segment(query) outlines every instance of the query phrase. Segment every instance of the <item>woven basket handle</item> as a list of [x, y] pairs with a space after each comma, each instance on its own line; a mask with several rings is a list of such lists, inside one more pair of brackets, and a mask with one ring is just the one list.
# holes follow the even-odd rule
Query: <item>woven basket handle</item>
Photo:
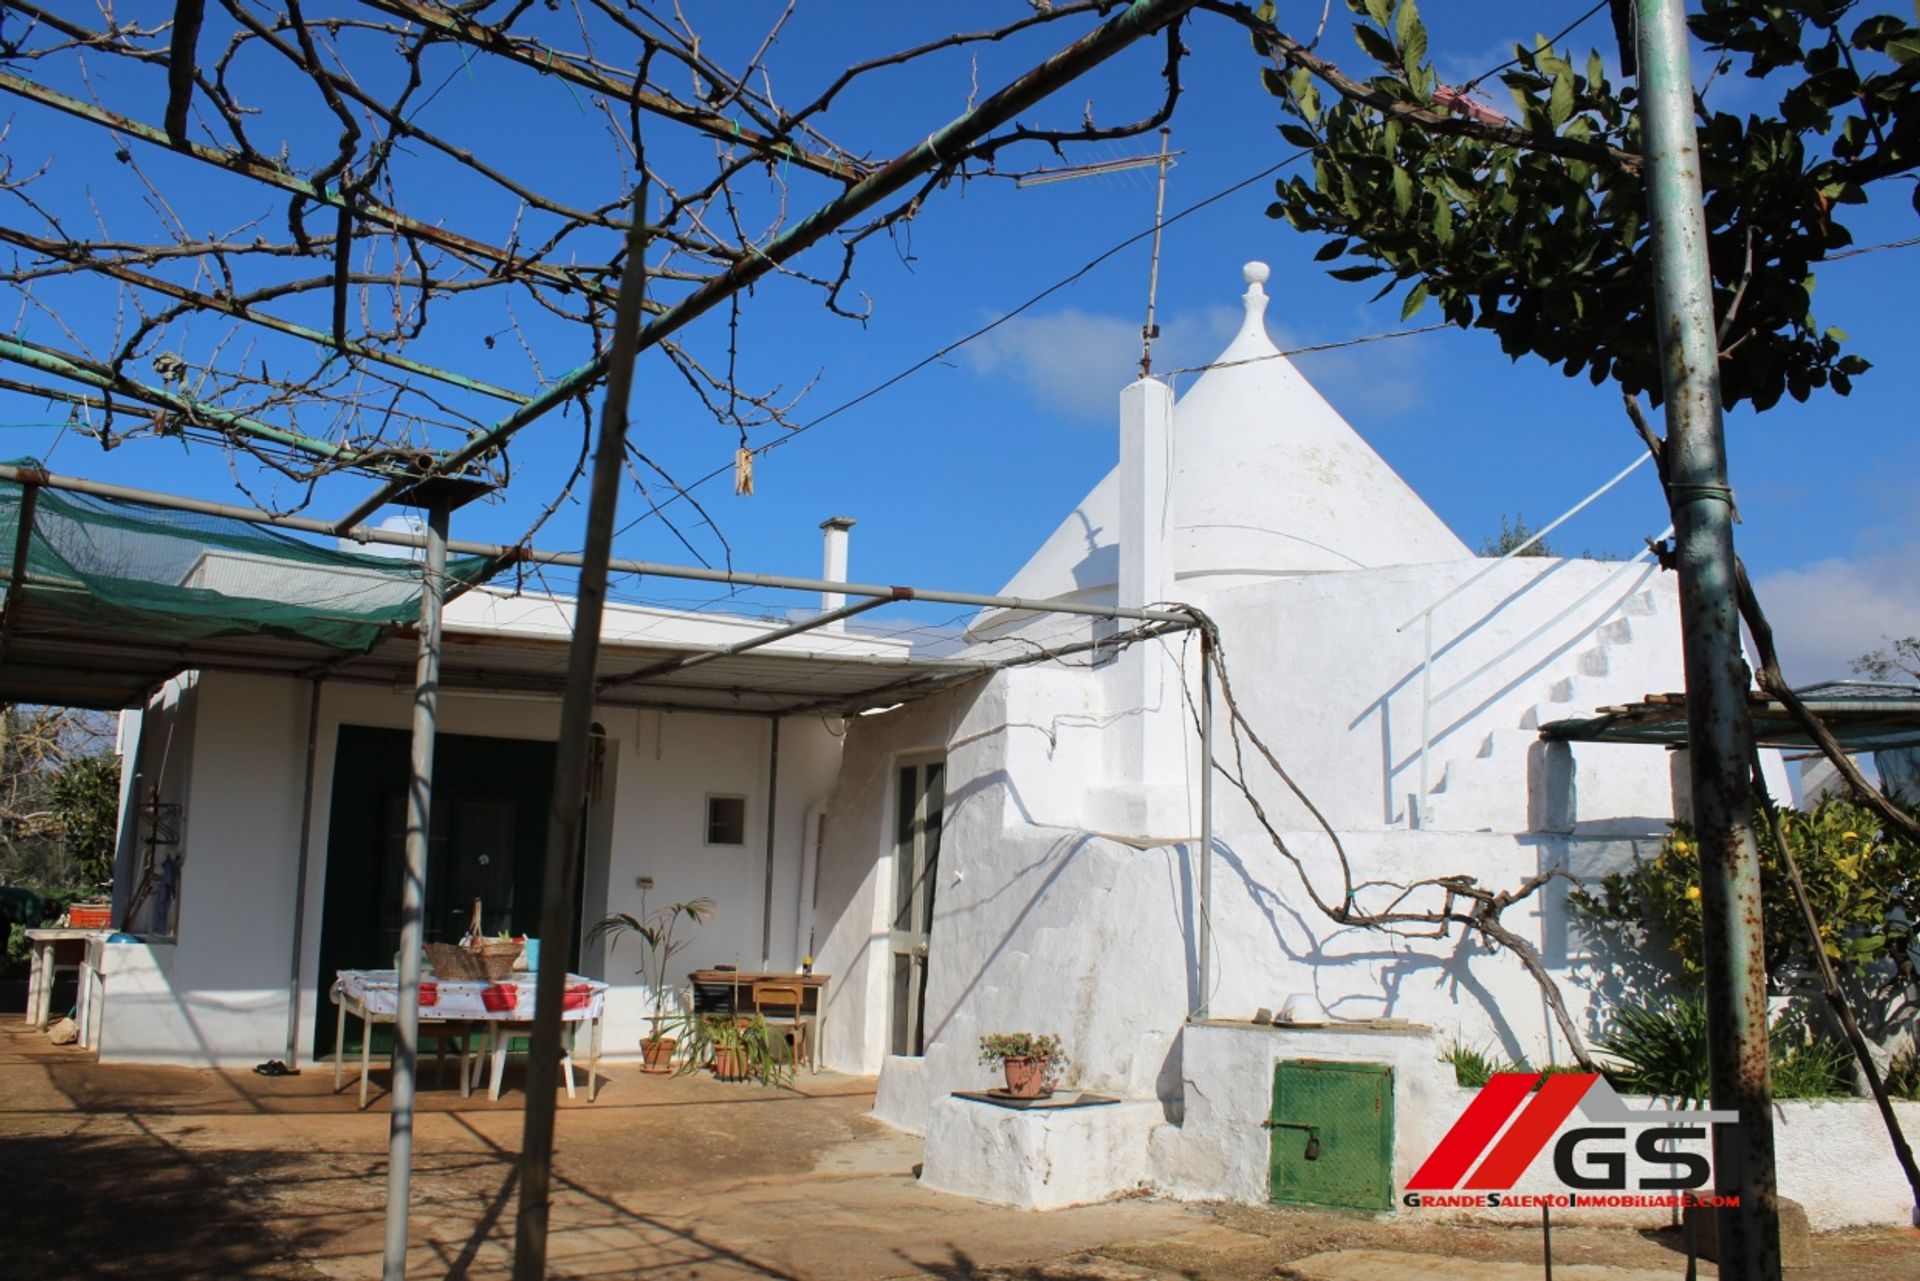
[[468, 934], [471, 944], [476, 946], [481, 943], [484, 937], [482, 930], [482, 900], [477, 896], [474, 900]]

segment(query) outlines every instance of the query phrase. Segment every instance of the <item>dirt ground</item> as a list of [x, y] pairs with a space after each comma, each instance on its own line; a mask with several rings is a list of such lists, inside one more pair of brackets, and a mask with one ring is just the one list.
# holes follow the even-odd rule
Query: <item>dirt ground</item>
[[[554, 1278], [997, 1279], [1001, 1281], [1240, 1281], [1244, 1279], [1540, 1276], [1539, 1231], [1237, 1206], [1189, 1206], [1145, 1198], [1045, 1214], [1015, 1212], [927, 1191], [916, 1182], [919, 1141], [870, 1121], [871, 1080], [803, 1075], [795, 1091], [642, 1076], [631, 1064], [604, 1069], [597, 1102], [560, 1100], [551, 1258]], [[337, 1096], [325, 1070], [277, 1080], [244, 1073], [97, 1065], [85, 1051], [57, 1047], [10, 1015], [0, 1016], [0, 1278], [365, 1279], [379, 1276], [388, 1120], [383, 1090], [359, 1113], [351, 1084]], [[422, 1078], [409, 1276], [455, 1281], [508, 1275], [523, 1097], [514, 1071], [498, 1103]], [[1553, 1262], [1562, 1281], [1683, 1276], [1675, 1234], [1555, 1225]], [[1920, 1232], [1887, 1230], [1816, 1237], [1814, 1268], [1790, 1276], [1868, 1281], [1920, 1279]]]

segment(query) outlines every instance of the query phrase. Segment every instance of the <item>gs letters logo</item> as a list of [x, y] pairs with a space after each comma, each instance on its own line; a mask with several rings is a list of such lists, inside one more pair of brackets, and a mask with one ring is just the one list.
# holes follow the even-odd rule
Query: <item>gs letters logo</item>
[[[1630, 1108], [1598, 1073], [1558, 1074], [1503, 1073], [1494, 1075], [1407, 1184], [1403, 1201], [1406, 1205], [1513, 1204], [1516, 1199], [1505, 1195], [1551, 1141], [1554, 1174], [1561, 1184], [1577, 1193], [1690, 1193], [1706, 1187], [1712, 1179], [1707, 1156], [1672, 1145], [1708, 1137], [1710, 1125], [1734, 1122], [1735, 1112]], [[1578, 1196], [1555, 1200], [1563, 1204], [1594, 1204], [1599, 1198]], [[1587, 1124], [1562, 1130], [1576, 1110]], [[1444, 1195], [1457, 1190], [1469, 1194], [1460, 1198]]]

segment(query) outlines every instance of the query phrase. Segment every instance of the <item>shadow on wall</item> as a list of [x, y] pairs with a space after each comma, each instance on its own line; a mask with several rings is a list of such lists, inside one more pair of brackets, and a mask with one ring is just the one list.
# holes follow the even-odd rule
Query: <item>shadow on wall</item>
[[[1033, 916], [1096, 843], [1106, 844], [1108, 839], [1086, 832], [1063, 832], [1031, 860], [997, 880], [992, 889], [959, 911], [986, 915], [1005, 921], [985, 954], [972, 957], [938, 991], [942, 1008], [930, 1010], [926, 1044], [954, 1054], [971, 1053], [970, 1047], [940, 1045], [958, 1015], [984, 986], [990, 986], [997, 965], [1029, 946]], [[1177, 844], [1153, 851], [1164, 854], [1167, 877], [1165, 898], [1180, 943], [1181, 989], [1188, 1011], [1198, 1005], [1198, 970], [1194, 947], [1195, 889], [1191, 847]], [[1028, 811], [1015, 782], [1005, 771], [996, 771], [969, 780], [947, 798], [946, 831], [955, 832], [954, 819], [971, 806], [998, 806], [1003, 795], [1013, 811], [1026, 818]], [[1157, 1095], [1177, 1110], [1180, 1094], [1179, 1036], [1170, 1035], [1168, 1050], [1154, 1071]], [[951, 959], [965, 954], [951, 934], [958, 927], [956, 911], [936, 909], [930, 948], [933, 957]], [[1093, 993], [1088, 982], [1060, 986], [1078, 1002], [1063, 1011], [1068, 1023], [1060, 1030], [1072, 1039], [1086, 1032], [1093, 1018], [1082, 1002]], [[991, 809], [983, 821], [988, 834], [1002, 830], [998, 811]], [[1026, 819], [1032, 831], [1045, 830]], [[1024, 896], [1015, 906], [1009, 899]]]
[[[1517, 1062], [1525, 1058], [1524, 1041], [1496, 996], [1473, 973], [1472, 964], [1497, 954], [1463, 926], [1450, 927], [1451, 950], [1443, 954], [1394, 946], [1395, 935], [1370, 927], [1342, 926], [1290, 906], [1276, 888], [1261, 884], [1241, 854], [1225, 842], [1216, 841], [1215, 856], [1239, 882], [1264, 919], [1278, 954], [1304, 973], [1318, 1000], [1337, 1018], [1358, 1019], [1396, 1016], [1415, 981], [1447, 991], [1454, 1004], [1468, 1003], [1482, 1015], [1506, 1055]], [[1360, 993], [1329, 987], [1331, 976], [1371, 975], [1379, 985], [1378, 992]], [[1334, 951], [1335, 944], [1363, 939], [1379, 945]], [[1430, 946], [1434, 943], [1430, 933], [1423, 941]], [[1275, 991], [1275, 1002], [1285, 994]]]
[[1591, 1038], [1605, 1034], [1612, 1010], [1622, 1005], [1655, 1007], [1681, 990], [1673, 978], [1674, 964], [1669, 951], [1660, 941], [1589, 930], [1571, 901], [1574, 883], [1597, 887], [1602, 877], [1631, 867], [1637, 857], [1650, 856], [1658, 850], [1658, 839], [1568, 841], [1557, 848], [1543, 842], [1541, 869], [1564, 871], [1570, 879], [1557, 880], [1543, 892], [1544, 957], [1570, 993], [1585, 999], [1584, 1034]]
[[[1589, 621], [1568, 633], [1563, 641], [1507, 673], [1499, 685], [1483, 694], [1470, 706], [1433, 727], [1428, 746], [1435, 749], [1461, 729], [1471, 726], [1487, 711], [1581, 645], [1589, 643], [1595, 632], [1624, 608], [1659, 570], [1650, 565], [1600, 605]], [[1417, 720], [1414, 728], [1416, 740], [1411, 750], [1397, 751], [1393, 739], [1390, 708], [1394, 697], [1422, 680], [1423, 666], [1416, 662], [1348, 724], [1349, 730], [1357, 728], [1370, 715], [1378, 715], [1381, 726], [1381, 758], [1384, 822], [1390, 826], [1405, 819], [1397, 808], [1403, 788], [1398, 781], [1401, 775], [1418, 764], [1421, 755]], [[1435, 681], [1443, 690], [1459, 677], [1440, 675], [1443, 662], [1505, 611], [1575, 561], [1560, 558], [1513, 590], [1433, 650], [1431, 663]], [[1538, 637], [1565, 622], [1574, 611], [1589, 603], [1590, 592], [1498, 655], [1481, 661], [1481, 673], [1513, 658]]]

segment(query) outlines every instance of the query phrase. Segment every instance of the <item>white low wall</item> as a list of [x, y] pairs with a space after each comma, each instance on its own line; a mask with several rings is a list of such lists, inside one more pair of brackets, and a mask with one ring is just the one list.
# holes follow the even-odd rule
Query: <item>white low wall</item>
[[[1876, 1105], [1869, 1099], [1780, 1102], [1775, 1108], [1776, 1157], [1780, 1194], [1801, 1203], [1814, 1230], [1828, 1230], [1851, 1226], [1896, 1224], [1920, 1227], [1920, 1213], [1894, 1153]], [[1895, 1114], [1910, 1143], [1920, 1136], [1920, 1102], [1894, 1103]]]
[[[1021, 1208], [1048, 1209], [1126, 1195], [1143, 1187], [1174, 1199], [1265, 1204], [1268, 1200], [1272, 1133], [1261, 1126], [1270, 1113], [1274, 1068], [1284, 1060], [1309, 1059], [1386, 1064], [1394, 1073], [1393, 1184], [1402, 1189], [1478, 1093], [1456, 1085], [1451, 1065], [1439, 1060], [1443, 1043], [1430, 1029], [1288, 1028], [1219, 1021], [1189, 1025], [1182, 1036], [1183, 1118], [1170, 1123], [1160, 1102], [1140, 1100], [1096, 1108], [1021, 1112], [944, 1096], [924, 1104], [926, 1143], [922, 1183], [934, 1189]], [[1920, 1225], [1909, 1189], [1873, 1102], [1861, 1099], [1783, 1102], [1775, 1106], [1775, 1135], [1780, 1195], [1799, 1202], [1816, 1232], [1869, 1225]], [[1671, 1218], [1665, 1209], [1583, 1208], [1566, 1212], [1576, 1222], [1663, 1227]], [[1534, 1221], [1534, 1209], [1401, 1208], [1394, 1213], [1443, 1220]], [[1514, 1184], [1519, 1192], [1557, 1192], [1550, 1144]], [[1898, 1103], [1895, 1111], [1908, 1134], [1920, 1132], [1920, 1103]], [[1705, 1154], [1703, 1139], [1678, 1146]], [[916, 1087], [928, 1088], [924, 1073], [914, 1072]]]
[[[1477, 1091], [1457, 1086], [1451, 1065], [1438, 1060], [1446, 1040], [1424, 1031], [1388, 1033], [1345, 1028], [1295, 1029], [1224, 1023], [1191, 1025], [1183, 1035], [1184, 1120], [1155, 1128], [1150, 1139], [1154, 1190], [1181, 1199], [1266, 1203], [1271, 1135], [1259, 1125], [1270, 1113], [1274, 1066], [1282, 1060], [1307, 1058], [1384, 1063], [1394, 1068], [1394, 1185], [1400, 1189], [1466, 1109]], [[1874, 1103], [1865, 1099], [1778, 1102], [1774, 1111], [1779, 1192], [1803, 1206], [1812, 1229], [1915, 1223], [1913, 1199]], [[1668, 1210], [1587, 1210], [1572, 1211], [1582, 1221], [1662, 1226], [1670, 1220]], [[1515, 1184], [1520, 1191], [1557, 1191], [1549, 1146]], [[1501, 1220], [1532, 1220], [1536, 1210], [1422, 1210], [1399, 1213]], [[1895, 1112], [1908, 1135], [1920, 1133], [1920, 1103], [1897, 1103]], [[1705, 1143], [1682, 1145], [1704, 1153]]]
[[1027, 1209], [1045, 1210], [1106, 1200], [1147, 1188], [1151, 1184], [1148, 1138], [1165, 1114], [1157, 1101], [1126, 1101], [1092, 1106], [1022, 1111], [949, 1096], [932, 1105], [920, 1183], [932, 1189]]
[[1155, 1189], [1180, 1199], [1267, 1202], [1271, 1133], [1260, 1125], [1271, 1113], [1275, 1065], [1284, 1060], [1312, 1059], [1385, 1064], [1393, 1069], [1394, 1117], [1393, 1183], [1401, 1187], [1458, 1116], [1452, 1067], [1439, 1061], [1441, 1043], [1430, 1029], [1368, 1031], [1276, 1027], [1219, 1022], [1188, 1025], [1182, 1037], [1182, 1086], [1185, 1102], [1181, 1123], [1158, 1127], [1151, 1138]]
[[99, 1055], [102, 1062], [138, 1062], [220, 1067], [248, 1066], [284, 1055], [287, 992], [284, 986], [233, 986], [196, 988], [179, 981], [179, 969], [187, 959], [173, 941], [104, 944]]

